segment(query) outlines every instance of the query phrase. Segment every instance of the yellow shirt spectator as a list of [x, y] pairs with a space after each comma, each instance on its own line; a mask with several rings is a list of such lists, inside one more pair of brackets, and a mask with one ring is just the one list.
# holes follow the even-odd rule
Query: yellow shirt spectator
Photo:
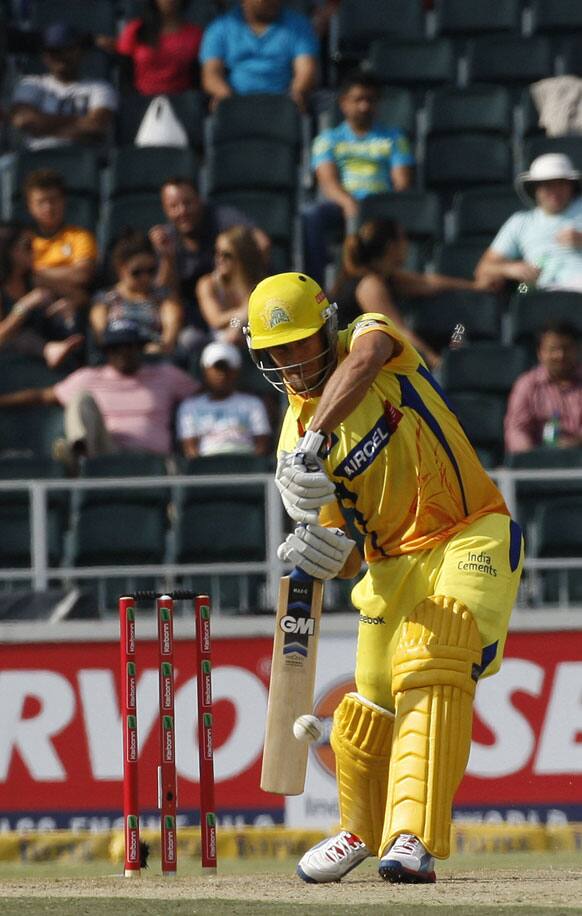
[[33, 241], [34, 269], [39, 270], [71, 266], [82, 261], [97, 260], [98, 252], [96, 239], [92, 233], [82, 228], [73, 226], [66, 226], [50, 237], [35, 235]]

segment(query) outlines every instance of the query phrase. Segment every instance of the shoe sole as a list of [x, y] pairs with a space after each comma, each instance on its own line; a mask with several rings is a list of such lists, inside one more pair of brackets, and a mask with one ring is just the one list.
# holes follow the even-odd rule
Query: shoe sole
[[379, 873], [383, 880], [393, 883], [436, 883], [436, 876], [435, 871], [424, 873], [405, 868], [399, 860], [389, 860], [379, 866]]
[[310, 876], [297, 864], [296, 873], [304, 882], [313, 884], [326, 883], [340, 883], [342, 879], [347, 875], [365, 860], [365, 858], [369, 858], [367, 855], [366, 857], [353, 864], [338, 878], [334, 878], [327, 881], [322, 881]]

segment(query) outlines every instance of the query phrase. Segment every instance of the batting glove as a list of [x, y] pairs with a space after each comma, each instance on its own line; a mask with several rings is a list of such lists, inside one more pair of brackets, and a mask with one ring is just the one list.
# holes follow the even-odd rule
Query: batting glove
[[318, 525], [310, 525], [298, 527], [279, 547], [277, 552], [279, 559], [298, 567], [308, 574], [318, 579], [326, 580], [336, 577], [345, 564], [355, 545], [355, 541], [347, 537], [340, 528], [324, 528]]
[[325, 440], [324, 434], [308, 431], [298, 443], [294, 451], [290, 453], [283, 452], [278, 460], [275, 481], [288, 515], [295, 521], [304, 524], [317, 522], [320, 507], [335, 500], [335, 487], [326, 474], [318, 452]]

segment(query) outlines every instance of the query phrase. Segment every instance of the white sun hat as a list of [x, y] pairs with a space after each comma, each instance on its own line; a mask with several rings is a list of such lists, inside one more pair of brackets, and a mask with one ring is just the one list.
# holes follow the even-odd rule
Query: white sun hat
[[569, 180], [577, 183], [579, 192], [582, 173], [575, 169], [569, 157], [561, 153], [546, 153], [533, 160], [528, 171], [519, 174], [515, 183], [517, 192], [522, 200], [529, 206], [535, 202], [535, 184], [541, 182], [555, 180]]

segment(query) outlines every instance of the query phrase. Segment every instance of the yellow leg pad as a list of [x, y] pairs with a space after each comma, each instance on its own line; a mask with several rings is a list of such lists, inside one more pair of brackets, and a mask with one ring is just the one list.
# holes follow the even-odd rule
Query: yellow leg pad
[[433, 856], [444, 858], [449, 856], [452, 802], [466, 766], [470, 748], [474, 691], [473, 666], [480, 664], [482, 647], [481, 637], [470, 611], [455, 599], [439, 596], [424, 600], [403, 624], [400, 640], [393, 659], [392, 688], [396, 705], [396, 714], [384, 829], [380, 849], [382, 855], [400, 833], [411, 833], [418, 837]]
[[388, 782], [388, 774], [394, 717], [392, 713], [354, 693], [347, 693], [335, 711], [330, 742], [336, 757], [336, 768], [341, 828], [359, 836], [374, 855], [377, 851], [382, 834]]

